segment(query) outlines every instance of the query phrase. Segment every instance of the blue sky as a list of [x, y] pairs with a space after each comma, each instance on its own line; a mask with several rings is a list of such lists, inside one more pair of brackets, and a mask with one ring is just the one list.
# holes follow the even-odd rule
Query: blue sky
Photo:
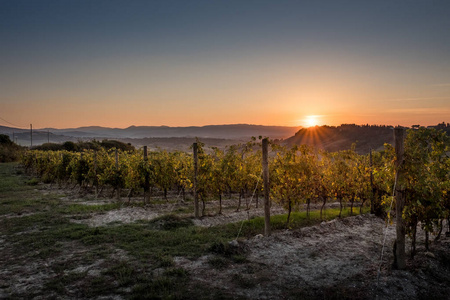
[[90, 125], [125, 127], [132, 125], [165, 125], [178, 126], [240, 123], [297, 126], [308, 116], [315, 115], [318, 123], [336, 125], [343, 123], [407, 125], [417, 124], [428, 125], [450, 120], [450, 1], [130, 1], [0, 1], [0, 117], [17, 125], [33, 123], [38, 127], [72, 127]]

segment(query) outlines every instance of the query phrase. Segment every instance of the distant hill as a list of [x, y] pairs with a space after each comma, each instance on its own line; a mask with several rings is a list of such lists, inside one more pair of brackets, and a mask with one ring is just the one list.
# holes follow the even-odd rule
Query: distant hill
[[[301, 128], [294, 136], [282, 141], [282, 144], [289, 146], [305, 144], [329, 151], [336, 151], [350, 149], [352, 144], [356, 142], [356, 151], [360, 154], [364, 154], [369, 153], [371, 149], [378, 150], [382, 150], [385, 143], [394, 144], [393, 126], [360, 125], [350, 124], [343, 124], [337, 127], [327, 126], [318, 126], [310, 128]], [[445, 131], [450, 136], [450, 124], [444, 122], [434, 126], [427, 127]], [[419, 125], [415, 125], [411, 128], [419, 128]]]
[[[116, 128], [111, 128], [95, 126], [63, 129], [46, 128], [40, 129], [33, 129], [33, 145], [39, 145], [48, 141], [60, 143], [66, 141], [72, 141], [96, 139], [100, 140], [105, 139], [136, 139], [131, 141], [137, 144], [142, 143], [138, 139], [155, 138], [193, 138], [208, 139], [243, 140], [247, 140], [253, 136], [257, 137], [259, 136], [268, 137], [272, 139], [283, 139], [293, 135], [298, 131], [300, 127], [269, 126], [240, 124], [234, 124], [232, 125], [218, 125], [182, 127], [154, 126], [132, 126], [124, 129]], [[30, 130], [0, 126], [0, 133], [6, 134], [20, 144], [26, 146], [30, 146]]]
[[[55, 143], [62, 143], [66, 141], [117, 139], [132, 144], [137, 147], [144, 145], [166, 149], [175, 149], [179, 150], [187, 148], [193, 141], [195, 137], [206, 140], [212, 145], [220, 147], [227, 144], [233, 144], [248, 140], [252, 136], [261, 136], [270, 138], [288, 146], [306, 144], [329, 151], [334, 151], [350, 149], [352, 143], [356, 143], [356, 151], [361, 154], [367, 153], [372, 149], [378, 150], [383, 148], [384, 143], [393, 143], [393, 126], [387, 126], [344, 124], [340, 126], [318, 126], [310, 128], [252, 125], [244, 124], [236, 124], [232, 125], [213, 125], [197, 127], [133, 126], [123, 129], [94, 126], [64, 129], [56, 129], [48, 128], [33, 130], [33, 145], [39, 145], [48, 141]], [[5, 134], [22, 146], [30, 146], [30, 130], [0, 126], [0, 134]], [[441, 123], [430, 127], [445, 131], [450, 135], [450, 123]], [[419, 124], [412, 127], [419, 127]]]
[[294, 136], [284, 140], [283, 144], [289, 146], [305, 144], [329, 151], [337, 151], [346, 149], [350, 149], [352, 144], [356, 142], [356, 151], [361, 154], [368, 153], [371, 149], [378, 150], [383, 148], [384, 143], [393, 143], [394, 139], [392, 126], [360, 126], [353, 124], [345, 124], [336, 127], [328, 126], [319, 126], [308, 128], [304, 128], [298, 131]]
[[28, 129], [24, 129], [9, 127], [4, 126], [0, 126], [0, 134], [8, 134], [13, 132], [18, 133], [27, 132], [31, 131]]
[[[41, 129], [33, 129], [33, 145], [39, 145], [45, 143], [49, 141], [55, 143], [62, 143], [66, 141], [76, 141], [80, 139], [73, 136], [68, 135], [56, 134], [50, 131]], [[0, 126], [0, 134], [4, 134], [8, 136], [13, 141], [20, 145], [25, 146], [30, 146], [31, 141], [30, 136], [30, 129], [24, 129]]]
[[286, 138], [298, 131], [299, 127], [269, 126], [242, 124], [235, 124], [231, 125], [217, 125], [182, 127], [154, 126], [131, 126], [125, 129], [100, 127], [96, 126], [65, 129], [55, 129], [49, 128], [50, 132], [78, 137], [95, 137], [128, 138], [161, 138], [184, 137], [214, 138], [227, 139], [239, 139], [248, 138], [261, 135], [275, 139]]

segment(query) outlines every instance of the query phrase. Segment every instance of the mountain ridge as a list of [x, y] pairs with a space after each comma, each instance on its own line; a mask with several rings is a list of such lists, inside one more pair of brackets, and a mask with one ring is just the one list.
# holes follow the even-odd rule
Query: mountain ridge
[[[61, 129], [47, 128], [33, 129], [33, 145], [38, 145], [47, 142], [60, 142], [64, 140], [93, 139], [132, 139], [155, 138], [212, 138], [236, 140], [242, 140], [251, 138], [253, 136], [259, 136], [268, 137], [272, 139], [282, 139], [287, 138], [295, 134], [301, 127], [276, 126], [241, 124], [229, 124], [227, 125], [216, 125], [196, 126], [180, 127], [158, 126], [130, 126], [126, 128], [115, 128], [96, 126], [87, 126], [75, 128], [65, 128]], [[3, 126], [0, 126], [0, 133], [7, 134], [12, 138], [16, 138], [22, 145], [30, 145], [30, 130]]]
[[237, 138], [246, 138], [261, 135], [277, 139], [282, 138], [286, 138], [294, 134], [301, 127], [273, 126], [242, 124], [229, 124], [227, 125], [216, 125], [175, 127], [165, 126], [130, 126], [126, 128], [116, 128], [92, 126], [76, 128], [58, 129], [42, 129], [51, 131], [52, 133], [63, 134], [68, 132], [72, 133], [74, 137], [90, 137], [94, 134], [100, 137], [133, 138], [162, 137], [195, 137]]

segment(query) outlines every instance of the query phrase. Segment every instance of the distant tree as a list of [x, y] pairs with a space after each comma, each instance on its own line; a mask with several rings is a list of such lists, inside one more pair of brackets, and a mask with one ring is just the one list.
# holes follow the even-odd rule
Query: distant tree
[[129, 143], [128, 144], [115, 140], [103, 140], [100, 144], [101, 147], [107, 150], [114, 148], [124, 151], [132, 151], [136, 149]]
[[44, 143], [44, 144], [37, 146], [36, 146], [32, 148], [36, 150], [49, 151], [55, 151], [64, 150], [64, 148], [62, 144], [52, 143]]
[[10, 139], [8, 135], [2, 134], [0, 134], [0, 144], [3, 145], [11, 145], [13, 143]]
[[77, 146], [79, 151], [86, 150], [100, 150], [101, 148], [101, 147], [100, 143], [95, 140], [91, 141], [79, 141], [77, 144]]
[[78, 150], [78, 148], [76, 144], [75, 143], [70, 141], [65, 141], [67, 142], [64, 142], [62, 146], [63, 148], [63, 150], [74, 152]]

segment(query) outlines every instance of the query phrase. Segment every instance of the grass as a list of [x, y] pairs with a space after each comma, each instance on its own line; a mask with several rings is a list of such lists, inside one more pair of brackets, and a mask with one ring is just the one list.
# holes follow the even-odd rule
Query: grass
[[53, 196], [43, 197], [36, 184], [28, 184], [31, 182], [36, 182], [36, 179], [23, 175], [18, 163], [2, 163], [0, 170], [0, 215], [13, 214], [19, 214], [33, 213], [43, 211], [47, 211], [56, 206], [60, 203], [57, 196]]
[[107, 275], [109, 275], [113, 277], [117, 282], [119, 287], [127, 286], [134, 282], [138, 275], [136, 268], [126, 262], [119, 262], [119, 263], [111, 267], [102, 274]]
[[[21, 173], [16, 163], [0, 164], [0, 215], [8, 216], [0, 219], [0, 237], [9, 244], [8, 251], [0, 247], [0, 255], [4, 256], [5, 266], [16, 266], [18, 259], [22, 264], [45, 262], [51, 266], [43, 267], [38, 272], [52, 272], [56, 275], [44, 282], [42, 295], [49, 293], [53, 298], [70, 297], [90, 298], [107, 295], [121, 295], [130, 299], [155, 299], [210, 298], [227, 299], [234, 298], [221, 290], [210, 289], [207, 295], [200, 293], [201, 288], [190, 288], [191, 276], [185, 269], [175, 266], [174, 257], [181, 256], [194, 259], [206, 254], [212, 254], [207, 264], [218, 270], [227, 268], [234, 263], [248, 263], [245, 252], [240, 252], [230, 246], [229, 241], [234, 240], [241, 227], [240, 238], [252, 237], [264, 232], [264, 218], [260, 217], [247, 221], [215, 226], [208, 228], [194, 226], [191, 218], [175, 214], [191, 211], [191, 207], [181, 208], [172, 214], [148, 221], [141, 221], [130, 224], [118, 224], [114, 226], [90, 227], [86, 225], [73, 223], [70, 219], [83, 219], [94, 213], [101, 213], [122, 207], [120, 203], [96, 205], [84, 205], [64, 202], [59, 195], [43, 194], [38, 184], [29, 185], [36, 180]], [[310, 216], [303, 212], [293, 212], [287, 228], [294, 229], [321, 223], [319, 211], [311, 211]], [[271, 216], [271, 226], [273, 231], [286, 229], [287, 215]], [[72, 271], [79, 265], [89, 265], [100, 261], [99, 269], [102, 271], [93, 275], [86, 271], [78, 272]], [[238, 285], [245, 288], [253, 288], [256, 283], [242, 276], [231, 279]], [[339, 214], [339, 209], [327, 209], [324, 213], [324, 221], [336, 218]], [[114, 254], [118, 248], [126, 254], [125, 258], [117, 259]], [[26, 298], [31, 295], [17, 294], [16, 298]], [[343, 216], [349, 216], [349, 209], [344, 209]]]
[[208, 259], [208, 263], [214, 268], [219, 270], [224, 269], [228, 267], [230, 263], [229, 261], [222, 257], [212, 257]]

